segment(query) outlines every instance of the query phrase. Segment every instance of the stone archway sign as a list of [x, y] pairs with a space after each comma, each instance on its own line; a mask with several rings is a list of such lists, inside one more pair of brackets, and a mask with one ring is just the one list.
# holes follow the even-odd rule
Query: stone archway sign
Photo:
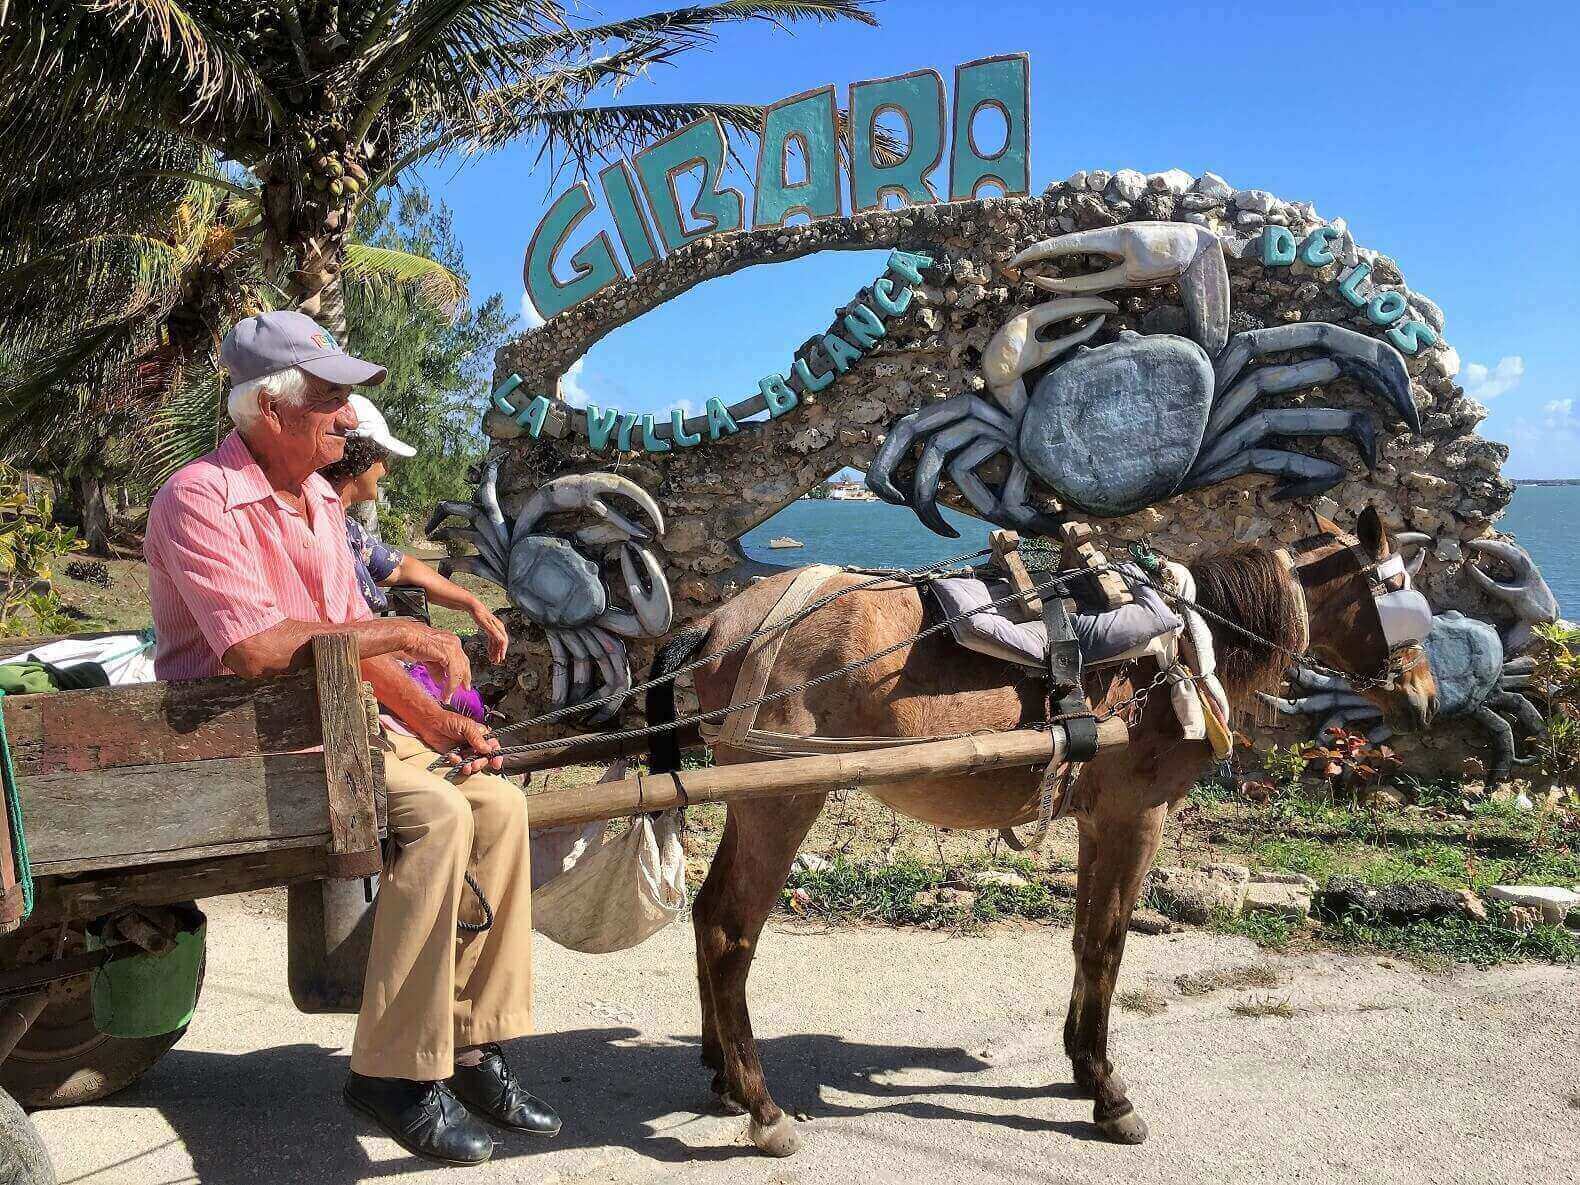
[[[605, 231], [574, 237], [594, 209], [585, 183], [556, 199], [529, 243], [525, 273], [535, 301], [544, 290], [553, 316], [500, 349], [485, 425], [506, 516], [553, 477], [607, 471], [635, 483], [662, 508], [663, 531], [649, 546], [671, 588], [676, 622], [703, 615], [761, 570], [740, 552], [739, 537], [843, 467], [862, 469], [879, 495], [906, 503], [937, 529], [937, 503], [1026, 530], [1081, 517], [1114, 546], [1142, 538], [1181, 558], [1231, 544], [1299, 538], [1311, 507], [1344, 519], [1375, 503], [1393, 531], [1415, 531], [1426, 546], [1418, 582], [1436, 606], [1512, 629], [1519, 614], [1482, 580], [1467, 578], [1467, 544], [1490, 538], [1513, 490], [1500, 471], [1508, 450], [1474, 434], [1485, 412], [1453, 382], [1460, 366], [1436, 303], [1408, 286], [1396, 262], [1359, 244], [1344, 221], [1257, 189], [1238, 190], [1213, 173], [1086, 170], [1030, 193], [1029, 64], [1022, 54], [958, 67], [952, 107], [935, 71], [851, 85], [843, 113], [830, 87], [796, 96], [771, 109], [751, 197], [722, 185], [722, 147], [700, 123], [600, 173]], [[558, 397], [561, 376], [609, 332], [708, 280], [829, 250], [885, 251], [871, 282], [854, 294], [830, 294], [833, 311], [754, 392], [732, 401], [698, 381], [699, 416], [565, 405]], [[540, 711], [551, 682], [547, 646], [527, 636], [495, 684], [514, 716]], [[1417, 745], [1440, 766], [1455, 765], [1474, 735], [1450, 729]], [[911, 139], [884, 149], [878, 117], [899, 110]], [[705, 185], [692, 209], [681, 210], [675, 178], [688, 170]]]

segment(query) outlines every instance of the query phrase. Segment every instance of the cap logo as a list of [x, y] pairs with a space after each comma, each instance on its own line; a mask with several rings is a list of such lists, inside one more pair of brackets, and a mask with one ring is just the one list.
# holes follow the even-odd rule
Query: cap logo
[[338, 343], [334, 339], [327, 331], [319, 331], [309, 335], [309, 340], [320, 349], [339, 349]]

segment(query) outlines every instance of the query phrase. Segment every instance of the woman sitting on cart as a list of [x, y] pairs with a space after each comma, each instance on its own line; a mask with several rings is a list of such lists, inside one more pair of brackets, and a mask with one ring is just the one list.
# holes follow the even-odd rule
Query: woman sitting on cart
[[[237, 427], [215, 451], [175, 473], [152, 501], [145, 541], [160, 679], [275, 675], [306, 665], [313, 635], [346, 632], [356, 636], [363, 669], [385, 712], [387, 812], [393, 850], [383, 875], [345, 1099], [411, 1152], [454, 1164], [480, 1164], [493, 1153], [491, 1134], [481, 1121], [544, 1136], [558, 1132], [560, 1119], [516, 1081], [496, 1043], [530, 1032], [532, 983], [529, 851], [525, 796], [499, 775], [498, 745], [474, 719], [446, 709], [413, 681], [400, 659], [424, 662], [442, 683], [445, 699], [471, 682], [468, 661], [456, 636], [407, 618], [375, 618], [359, 590], [340, 501], [318, 470], [341, 459], [358, 421], [348, 402], [353, 386], [381, 384], [385, 368], [347, 355], [324, 329], [301, 313], [282, 311], [244, 319], [226, 336], [220, 353], [230, 376], [229, 414]], [[492, 926], [458, 931], [457, 922], [483, 920], [464, 883], [469, 872], [495, 910]], [[458, 749], [448, 780], [428, 767]]]
[[[384, 543], [347, 513], [346, 533], [360, 592], [374, 614], [387, 614], [391, 602], [385, 589], [394, 586], [412, 586], [422, 589], [430, 602], [468, 613], [486, 637], [490, 663], [502, 662], [508, 646], [508, 633], [498, 617], [474, 594], [440, 574], [428, 564]], [[345, 508], [378, 500], [380, 480], [386, 475], [392, 459], [415, 456], [415, 448], [393, 436], [382, 413], [367, 397], [353, 392], [348, 402], [358, 424], [347, 438], [343, 457], [320, 470]], [[447, 706], [483, 720], [481, 698], [470, 690], [450, 699]], [[438, 690], [424, 664], [413, 663], [407, 668], [432, 693]]]

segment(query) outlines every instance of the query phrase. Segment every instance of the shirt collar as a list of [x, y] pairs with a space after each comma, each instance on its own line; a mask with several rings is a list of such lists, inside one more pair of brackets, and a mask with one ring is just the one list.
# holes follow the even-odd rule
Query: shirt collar
[[[213, 458], [225, 474], [225, 509], [229, 511], [241, 506], [272, 498], [275, 491], [238, 431], [232, 431], [214, 452]], [[315, 473], [303, 483], [303, 496], [318, 505], [338, 504], [338, 499], [328, 481]]]

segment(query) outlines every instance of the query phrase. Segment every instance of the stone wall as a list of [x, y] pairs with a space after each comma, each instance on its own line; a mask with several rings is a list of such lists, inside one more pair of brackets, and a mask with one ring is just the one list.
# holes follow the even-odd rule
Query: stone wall
[[[1390, 528], [1426, 531], [1439, 540], [1418, 581], [1435, 606], [1496, 620], [1503, 607], [1487, 600], [1461, 572], [1461, 543], [1491, 533], [1513, 490], [1499, 472], [1508, 449], [1474, 434], [1486, 411], [1455, 384], [1459, 360], [1443, 336], [1443, 315], [1430, 299], [1409, 289], [1397, 263], [1356, 243], [1341, 219], [1324, 220], [1308, 202], [1286, 202], [1260, 190], [1238, 191], [1214, 175], [1090, 170], [1049, 186], [1042, 196], [939, 204], [701, 240], [507, 344], [496, 357], [495, 382], [519, 373], [523, 391], [553, 393], [562, 372], [607, 332], [700, 283], [741, 269], [833, 249], [905, 248], [938, 261], [909, 311], [865, 360], [779, 420], [745, 425], [738, 436], [659, 456], [599, 457], [574, 434], [531, 441], [506, 416], [490, 411], [484, 425], [506, 455], [501, 480], [508, 510], [541, 482], [558, 474], [608, 468], [635, 479], [657, 497], [671, 522], [662, 554], [675, 596], [677, 623], [704, 614], [755, 574], [734, 541], [843, 466], [865, 468], [894, 418], [962, 391], [982, 391], [979, 354], [1003, 322], [1044, 298], [1027, 280], [1000, 270], [1014, 252], [1051, 235], [1131, 221], [1179, 220], [1212, 228], [1224, 244], [1232, 291], [1232, 331], [1299, 321], [1328, 321], [1378, 336], [1384, 332], [1338, 295], [1337, 280], [1357, 260], [1371, 263], [1373, 289], [1397, 289], [1442, 341], [1407, 360], [1424, 430], [1414, 437], [1382, 413], [1383, 440], [1376, 471], [1368, 475], [1350, 444], [1340, 440], [1296, 441], [1292, 447], [1336, 460], [1352, 475], [1315, 505], [1344, 524], [1369, 502], [1378, 506]], [[1159, 550], [1183, 559], [1242, 543], [1293, 540], [1308, 532], [1303, 504], [1275, 502], [1268, 478], [1244, 478], [1093, 525], [1115, 542], [1147, 537]], [[1179, 332], [1186, 321], [1177, 290], [1169, 287], [1106, 294], [1120, 307], [1093, 345], [1122, 331]], [[542, 710], [548, 658], [541, 637], [527, 632], [495, 686], [512, 717]], [[1289, 227], [1297, 239], [1324, 223], [1341, 232], [1331, 246], [1338, 261], [1323, 268], [1263, 266], [1259, 241], [1269, 223]], [[1267, 399], [1262, 406], [1378, 407], [1348, 379]], [[1424, 767], [1455, 768], [1463, 755], [1465, 734], [1446, 728], [1423, 743]], [[696, 391], [675, 392], [697, 403], [716, 392], [700, 374]], [[1298, 721], [1276, 737], [1287, 744], [1310, 726]], [[943, 501], [967, 510], [946, 481]], [[831, 303], [857, 295], [830, 292]]]

